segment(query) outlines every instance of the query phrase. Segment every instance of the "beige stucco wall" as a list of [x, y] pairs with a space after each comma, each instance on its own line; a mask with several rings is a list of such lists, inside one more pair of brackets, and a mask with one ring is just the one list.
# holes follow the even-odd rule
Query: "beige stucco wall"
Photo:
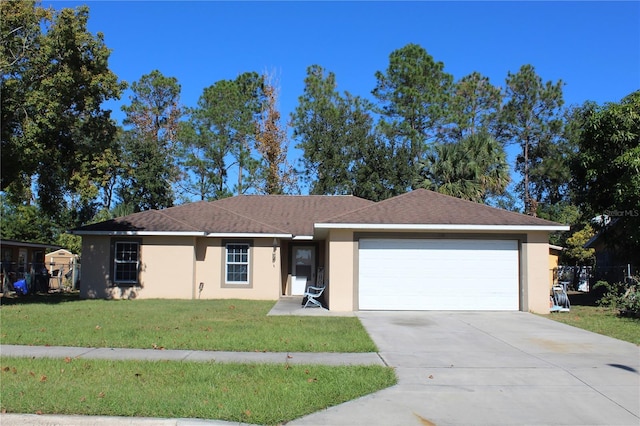
[[112, 287], [111, 282], [111, 264], [112, 260], [111, 241], [124, 241], [128, 238], [114, 238], [107, 236], [83, 236], [82, 274], [80, 289], [80, 296], [84, 298], [106, 298], [110, 299], [131, 298], [167, 298], [186, 299], [192, 297], [193, 289], [194, 237], [181, 237], [149, 236], [133, 239], [141, 242], [140, 251], [140, 284], [136, 286], [130, 286]]
[[[234, 298], [260, 300], [277, 300], [282, 293], [283, 283], [288, 277], [288, 271], [282, 269], [281, 255], [288, 256], [281, 249], [281, 243], [274, 246], [272, 238], [258, 238], [232, 241], [246, 241], [251, 244], [250, 257], [250, 285], [236, 286], [224, 284], [224, 240], [219, 238], [171, 237], [150, 237], [138, 238], [141, 243], [141, 286], [116, 288], [110, 286], [111, 260], [110, 246], [111, 236], [83, 236], [83, 246], [81, 298], [189, 298], [215, 299]], [[326, 295], [330, 309], [334, 311], [350, 311], [358, 309], [358, 242], [354, 240], [354, 232], [350, 230], [332, 230], [328, 233], [325, 246], [319, 245], [325, 269]], [[521, 243], [520, 267], [521, 285], [521, 310], [540, 313], [549, 313], [549, 249], [547, 232], [530, 232]], [[203, 282], [201, 293], [198, 287]]]
[[548, 232], [530, 232], [527, 236], [527, 241], [522, 244], [521, 262], [522, 290], [522, 310], [532, 312], [543, 314], [547, 314], [550, 312], [549, 299], [550, 295], [549, 288], [549, 246], [548, 242], [549, 236]]
[[[280, 297], [282, 279], [280, 257], [280, 245], [273, 246], [273, 238], [257, 238], [250, 240], [233, 240], [233, 241], [253, 243], [250, 250], [250, 286], [235, 285], [224, 284], [224, 261], [225, 247], [221, 238], [197, 238], [197, 256], [195, 274], [195, 283], [197, 291], [196, 298], [209, 299], [227, 299], [231, 298], [261, 300], [276, 300]], [[199, 291], [200, 282], [204, 284], [202, 292]]]
[[[329, 260], [327, 267], [329, 303], [330, 310], [341, 311], [358, 310], [358, 242], [354, 240], [354, 232], [347, 230], [330, 230], [327, 240], [327, 256]], [[521, 241], [520, 266], [520, 276], [521, 310], [539, 313], [549, 313], [549, 261], [548, 232], [530, 232], [525, 237], [521, 233], [515, 234], [501, 234], [501, 238], [507, 238], [511, 235]], [[446, 236], [441, 233], [433, 234], [420, 234], [420, 238], [441, 238]], [[488, 233], [483, 236], [488, 239], [495, 237]], [[458, 234], [467, 238], [473, 237], [469, 234]], [[395, 232], [392, 236], [397, 237], [402, 234]]]
[[82, 236], [82, 266], [80, 288], [80, 298], [110, 298], [109, 286], [110, 274], [110, 237], [104, 236]]
[[357, 241], [354, 241], [353, 231], [348, 230], [331, 230], [327, 238], [327, 251], [326, 255], [328, 260], [325, 272], [326, 281], [328, 286], [327, 290], [328, 296], [328, 303], [330, 311], [352, 311], [357, 309], [356, 296], [357, 271], [355, 268], [355, 259], [357, 259]]
[[140, 256], [140, 277], [141, 287], [137, 292], [136, 298], [161, 298], [190, 299], [193, 295], [193, 281], [194, 247], [194, 237], [176, 237], [155, 236], [143, 238]]
[[[236, 286], [224, 285], [224, 251], [223, 240], [215, 238], [152, 236], [137, 238], [141, 242], [140, 253], [140, 286], [111, 287], [111, 236], [83, 236], [83, 266], [80, 292], [82, 298], [156, 298], [189, 299], [235, 298], [261, 300], [277, 300], [280, 294], [281, 284], [280, 247], [273, 248], [273, 238], [252, 239], [250, 253], [250, 286]], [[202, 293], [198, 286], [203, 282]]]

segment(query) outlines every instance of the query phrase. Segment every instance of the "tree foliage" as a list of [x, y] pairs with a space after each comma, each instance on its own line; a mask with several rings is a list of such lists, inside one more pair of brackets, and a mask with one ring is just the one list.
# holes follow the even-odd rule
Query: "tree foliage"
[[[195, 107], [181, 109], [179, 81], [154, 70], [131, 85], [131, 103], [123, 107], [126, 117], [120, 130], [101, 107], [105, 100], [117, 99], [125, 87], [108, 68], [109, 52], [102, 35], [87, 32], [88, 7], [50, 11], [31, 1], [2, 2], [0, 40], [2, 166], [0, 180], [3, 216], [17, 219], [1, 228], [8, 235], [56, 242], [60, 230], [81, 223], [192, 200], [208, 200], [252, 192], [271, 194], [297, 192], [298, 177], [303, 175], [311, 194], [350, 194], [377, 201], [420, 187], [483, 203], [503, 197], [513, 205], [504, 147], [508, 143], [521, 147], [514, 168], [524, 178], [516, 186], [527, 213], [566, 223], [577, 223], [580, 211], [569, 196], [571, 188], [585, 215], [616, 213], [625, 233], [639, 241], [637, 220], [630, 214], [640, 211], [639, 91], [619, 103], [600, 106], [588, 103], [563, 116], [562, 81], [544, 83], [531, 64], [507, 75], [504, 90], [491, 84], [489, 79], [476, 71], [456, 81], [423, 47], [412, 43], [391, 52], [386, 70], [376, 72], [373, 101], [337, 89], [336, 76], [318, 65], [308, 67], [303, 92], [291, 117], [292, 135], [302, 153], [299, 172], [288, 165], [288, 123], [283, 124], [277, 107], [278, 89], [268, 76], [246, 71], [233, 80], [221, 80], [204, 89]], [[578, 246], [587, 232], [578, 226], [576, 233], [553, 236], [555, 242]], [[26, 220], [34, 223], [34, 236], [26, 228]]]
[[293, 135], [298, 141], [297, 148], [303, 150], [302, 162], [306, 179], [310, 185], [310, 194], [349, 194], [352, 190], [352, 179], [350, 173], [354, 157], [352, 147], [345, 143], [344, 137], [347, 133], [344, 101], [336, 89], [337, 85], [334, 73], [325, 71], [320, 65], [314, 65], [307, 68], [303, 95], [299, 97], [299, 103], [292, 115]]
[[177, 152], [176, 139], [179, 122], [182, 112], [179, 104], [180, 86], [175, 77], [165, 77], [159, 70], [155, 70], [130, 85], [132, 92], [130, 105], [126, 105], [122, 108], [126, 115], [123, 123], [129, 128], [122, 135], [123, 154], [126, 165], [119, 193], [122, 202], [133, 206], [135, 212], [172, 206], [174, 202], [173, 184], [177, 181], [179, 173], [175, 160]]
[[385, 155], [388, 151], [386, 146], [376, 139], [373, 129], [373, 120], [371, 116], [371, 106], [369, 102], [346, 92], [342, 95], [336, 90], [337, 86], [335, 76], [332, 72], [327, 72], [318, 64], [307, 69], [304, 92], [292, 117], [294, 137], [298, 139], [297, 147], [303, 150], [302, 161], [306, 178], [312, 194], [351, 194], [370, 199], [380, 199], [387, 190], [389, 156]]
[[404, 184], [409, 188], [417, 175], [417, 166], [426, 151], [427, 143], [440, 136], [448, 115], [447, 108], [450, 99], [453, 77], [444, 71], [444, 63], [435, 61], [421, 45], [409, 44], [404, 47], [394, 51], [390, 54], [388, 66], [385, 73], [378, 71], [374, 74], [378, 83], [372, 92], [379, 103], [382, 118], [379, 124], [381, 132], [389, 141], [390, 146], [399, 147], [398, 153], [408, 154], [405, 159], [411, 170], [411, 175]]
[[577, 265], [591, 265], [594, 261], [594, 249], [584, 247], [587, 243], [595, 234], [593, 227], [589, 224], [587, 224], [583, 227], [576, 230], [567, 238], [565, 243], [566, 249], [563, 253], [563, 261]]
[[38, 206], [31, 204], [32, 205], [15, 204], [7, 201], [6, 196], [0, 195], [0, 215], [2, 219], [0, 222], [0, 233], [3, 239], [20, 241], [50, 243], [54, 241], [56, 234], [59, 230], [53, 221], [41, 212]]
[[[189, 119], [181, 125], [180, 136], [184, 172], [182, 187], [191, 193], [195, 193], [201, 199], [217, 199], [226, 197], [236, 193], [241, 194], [256, 187], [259, 161], [251, 156], [252, 148], [255, 144], [256, 126], [265, 102], [263, 80], [261, 76], [253, 71], [239, 75], [235, 80], [220, 80], [204, 90], [198, 101], [197, 107], [188, 109]], [[237, 183], [229, 182], [230, 171], [237, 166]]]
[[564, 158], [557, 142], [562, 134], [561, 108], [563, 104], [562, 81], [554, 83], [550, 81], [544, 82], [531, 65], [523, 65], [517, 73], [508, 73], [506, 81], [506, 95], [507, 101], [501, 113], [501, 121], [503, 128], [502, 136], [509, 143], [518, 144], [522, 150], [518, 156], [515, 169], [522, 174], [523, 178], [520, 188], [525, 213], [535, 215], [540, 202], [545, 201], [544, 196], [556, 192], [553, 183], [567, 182], [568, 161]]
[[609, 103], [601, 107], [591, 104], [583, 105], [580, 119], [582, 132], [579, 136], [579, 150], [572, 168], [576, 178], [574, 187], [579, 196], [579, 202], [593, 214], [602, 214], [608, 210], [631, 210], [640, 208], [640, 90], [627, 96], [620, 103]]
[[288, 138], [286, 128], [281, 122], [281, 116], [277, 106], [278, 96], [278, 89], [273, 81], [273, 77], [263, 74], [264, 84], [263, 89], [266, 101], [263, 105], [262, 110], [256, 125], [255, 147], [262, 160], [259, 174], [261, 182], [257, 191], [267, 194], [280, 194], [297, 191], [297, 187], [295, 171], [289, 163], [287, 158], [288, 148]]
[[434, 146], [423, 164], [420, 186], [429, 189], [445, 194], [476, 202], [483, 203], [491, 196], [502, 195], [510, 181], [509, 170], [504, 149], [497, 141], [486, 133], [475, 133], [465, 137], [457, 142], [438, 144]]
[[0, 10], [2, 14], [2, 57], [0, 64], [2, 71], [2, 190], [10, 192], [16, 201], [30, 202], [32, 181], [36, 183], [38, 203], [46, 215], [59, 215], [66, 205], [68, 195], [76, 196], [82, 205], [89, 205], [98, 189], [92, 188], [101, 177], [99, 170], [91, 166], [112, 143], [117, 128], [110, 117], [110, 111], [101, 109], [103, 101], [119, 98], [124, 86], [108, 68], [109, 49], [105, 46], [102, 33], [93, 35], [86, 29], [90, 10], [85, 5], [76, 9], [63, 9], [55, 13], [45, 10], [33, 2], [3, 2]]
[[640, 250], [640, 91], [635, 91], [617, 103], [610, 103], [600, 106], [590, 103], [585, 104], [574, 117], [579, 123], [578, 150], [571, 168], [574, 176], [573, 185], [577, 199], [587, 217], [606, 215], [613, 220], [616, 228], [612, 241], [621, 251], [636, 255]]
[[447, 108], [450, 124], [447, 139], [457, 141], [467, 136], [483, 132], [496, 138], [499, 133], [499, 115], [502, 105], [502, 93], [500, 88], [492, 85], [488, 78], [477, 72], [473, 72], [457, 81], [453, 86], [451, 99]]

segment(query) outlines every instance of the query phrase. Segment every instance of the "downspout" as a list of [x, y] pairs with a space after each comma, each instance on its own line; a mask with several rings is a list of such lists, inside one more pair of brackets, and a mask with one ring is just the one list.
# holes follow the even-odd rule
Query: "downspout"
[[192, 300], [196, 300], [196, 283], [197, 257], [197, 244], [198, 242], [197, 237], [193, 237], [193, 246], [192, 269]]

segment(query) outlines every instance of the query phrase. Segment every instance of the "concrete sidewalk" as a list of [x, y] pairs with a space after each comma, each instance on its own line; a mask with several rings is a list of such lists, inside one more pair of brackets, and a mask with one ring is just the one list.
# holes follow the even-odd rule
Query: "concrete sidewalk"
[[14, 414], [0, 414], [0, 425], [5, 426], [113, 426], [217, 426], [227, 426], [236, 425], [253, 426], [240, 423], [213, 420], [189, 419], [173, 419], [151, 418], [127, 417], [93, 416], [56, 415]]
[[377, 353], [331, 353], [291, 352], [287, 353], [273, 352], [236, 352], [214, 351], [180, 350], [133, 349], [115, 348], [88, 348], [76, 347], [0, 345], [0, 356], [33, 357], [94, 359], [167, 361], [171, 360], [176, 361], [206, 362], [205, 361], [243, 363], [319, 364], [336, 366], [343, 365], [386, 365]]

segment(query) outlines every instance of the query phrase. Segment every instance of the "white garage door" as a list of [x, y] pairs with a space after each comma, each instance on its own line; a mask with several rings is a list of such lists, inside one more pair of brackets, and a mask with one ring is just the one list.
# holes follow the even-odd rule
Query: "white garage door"
[[359, 246], [359, 310], [519, 310], [519, 267], [518, 242], [510, 240], [373, 239], [361, 239]]

